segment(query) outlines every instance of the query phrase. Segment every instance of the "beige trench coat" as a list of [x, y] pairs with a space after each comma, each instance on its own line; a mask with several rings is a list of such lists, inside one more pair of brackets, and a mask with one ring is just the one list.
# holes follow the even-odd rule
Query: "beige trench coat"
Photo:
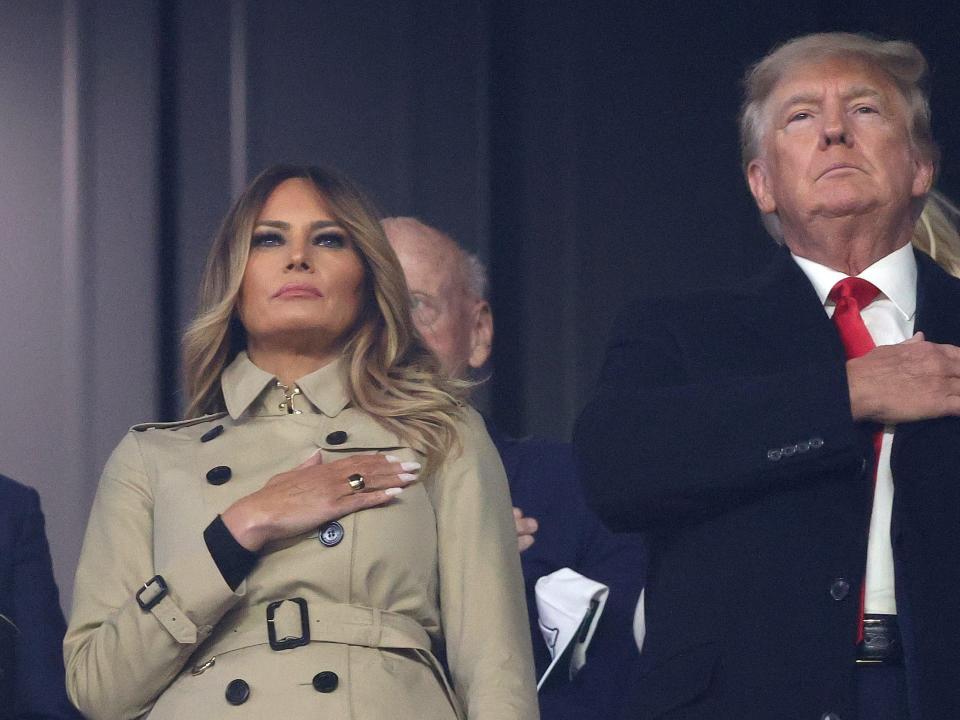
[[[224, 373], [222, 384], [229, 413], [165, 426], [136, 426], [120, 443], [104, 469], [87, 530], [76, 578], [73, 610], [64, 645], [69, 696], [87, 716], [95, 720], [147, 716], [152, 720], [195, 718], [336, 718], [346, 720], [532, 720], [538, 716], [522, 582], [507, 486], [501, 463], [477, 413], [467, 410], [460, 431], [464, 451], [412, 485], [387, 505], [342, 517], [336, 527], [266, 546], [255, 569], [234, 592], [226, 585], [203, 540], [203, 529], [231, 503], [261, 487], [272, 475], [295, 467], [320, 448], [325, 463], [358, 452], [388, 451], [410, 461], [417, 455], [368, 416], [348, 405], [338, 361], [302, 379], [293, 404], [303, 414], [287, 414], [276, 381], [241, 354]], [[163, 577], [168, 591], [153, 608], [143, 610], [134, 595], [156, 574]], [[433, 652], [443, 647], [451, 670], [449, 683]], [[269, 643], [268, 607], [286, 600], [272, 610], [275, 647]], [[156, 583], [140, 599], [153, 597]]]

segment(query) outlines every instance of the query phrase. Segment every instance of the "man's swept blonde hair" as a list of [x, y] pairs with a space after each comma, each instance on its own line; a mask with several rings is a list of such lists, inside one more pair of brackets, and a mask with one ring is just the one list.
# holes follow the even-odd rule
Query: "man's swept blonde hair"
[[[743, 80], [744, 96], [739, 119], [742, 169], [746, 173], [750, 163], [761, 155], [763, 139], [770, 127], [768, 101], [776, 86], [785, 75], [796, 67], [813, 64], [836, 58], [858, 58], [883, 71], [902, 95], [908, 110], [907, 126], [912, 144], [922, 158], [933, 165], [935, 178], [939, 166], [940, 151], [932, 135], [928, 85], [928, 63], [920, 51], [913, 43], [877, 39], [863, 34], [832, 32], [804, 35], [785, 42], [748, 69]], [[783, 241], [779, 219], [773, 214], [762, 214], [762, 220], [767, 231], [779, 242]], [[919, 215], [922, 198], [915, 209]]]
[[266, 169], [251, 183], [229, 211], [213, 241], [201, 285], [198, 313], [184, 334], [183, 353], [186, 391], [189, 399], [187, 417], [226, 410], [219, 379], [227, 366], [246, 345], [246, 333], [238, 317], [237, 303], [255, 224], [271, 193], [284, 181], [298, 178], [312, 184], [327, 203], [334, 218], [349, 235], [364, 267], [364, 292], [359, 317], [343, 349], [347, 370], [346, 385], [351, 402], [426, 456], [428, 464], [440, 460], [443, 455], [459, 446], [455, 423], [469, 386], [441, 376], [437, 361], [416, 336], [409, 308], [409, 294], [399, 261], [385, 237], [373, 205], [351, 181], [333, 170], [309, 166], [277, 165]]

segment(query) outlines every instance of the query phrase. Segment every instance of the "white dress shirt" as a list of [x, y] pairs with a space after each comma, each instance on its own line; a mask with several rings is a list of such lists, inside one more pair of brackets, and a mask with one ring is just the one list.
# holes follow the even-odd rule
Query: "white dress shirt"
[[[912, 248], [909, 244], [879, 260], [857, 276], [868, 281], [880, 290], [880, 295], [860, 313], [876, 346], [901, 343], [913, 335], [916, 307], [917, 268]], [[890, 457], [895, 427], [889, 424], [884, 430], [877, 470], [875, 492], [870, 525], [865, 586], [865, 614], [896, 614], [893, 555], [890, 538], [890, 527], [894, 485], [890, 463]], [[835, 303], [827, 298], [833, 286], [848, 275], [793, 254], [794, 259], [809, 279], [829, 316], [833, 315]]]

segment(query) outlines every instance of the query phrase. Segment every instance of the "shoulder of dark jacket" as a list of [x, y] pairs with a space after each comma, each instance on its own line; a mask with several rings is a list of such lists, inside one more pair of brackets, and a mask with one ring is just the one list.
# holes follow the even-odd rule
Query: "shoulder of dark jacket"
[[29, 504], [33, 498], [38, 497], [36, 490], [15, 480], [4, 475], [0, 474], [0, 497], [4, 497], [4, 505], [13, 507], [24, 508]]
[[788, 250], [781, 246], [773, 254], [768, 262], [758, 271], [744, 278], [712, 282], [696, 288], [686, 287], [673, 293], [636, 293], [621, 308], [616, 317], [614, 328], [629, 327], [637, 317], [650, 317], [674, 316], [689, 317], [714, 306], [720, 298], [748, 298], [762, 295], [771, 287], [779, 286], [786, 275], [796, 280], [802, 272], [792, 259]]

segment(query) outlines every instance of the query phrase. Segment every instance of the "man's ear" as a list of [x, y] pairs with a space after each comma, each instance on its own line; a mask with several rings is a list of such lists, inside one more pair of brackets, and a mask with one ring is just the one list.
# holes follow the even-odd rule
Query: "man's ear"
[[765, 214], [775, 213], [776, 205], [770, 185], [768, 170], [764, 162], [759, 159], [754, 159], [747, 166], [747, 179], [751, 192], [754, 197], [760, 211]]
[[912, 189], [912, 195], [915, 197], [922, 197], [928, 194], [932, 188], [935, 171], [934, 165], [930, 160], [920, 159], [915, 160], [917, 166], [915, 172]]
[[470, 337], [471, 351], [467, 361], [471, 368], [479, 369], [486, 363], [490, 356], [492, 348], [493, 328], [492, 312], [488, 302], [484, 299], [476, 302], [472, 311]]

